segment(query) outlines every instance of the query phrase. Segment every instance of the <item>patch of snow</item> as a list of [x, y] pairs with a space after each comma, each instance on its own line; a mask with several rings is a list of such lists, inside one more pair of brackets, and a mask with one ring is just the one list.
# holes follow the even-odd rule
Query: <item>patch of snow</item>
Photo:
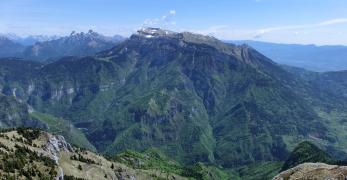
[[33, 113], [34, 111], [33, 107], [29, 105], [27, 105], [28, 109], [28, 113]]
[[27, 93], [30, 94], [34, 91], [35, 87], [35, 86], [32, 82], [28, 87]]
[[155, 37], [152, 35], [147, 35], [144, 37], [149, 38]]
[[71, 88], [67, 89], [67, 94], [71, 94], [74, 93], [74, 88]]
[[16, 95], [17, 88], [13, 88], [15, 89], [12, 89], [12, 94], [14, 97], [18, 97]]

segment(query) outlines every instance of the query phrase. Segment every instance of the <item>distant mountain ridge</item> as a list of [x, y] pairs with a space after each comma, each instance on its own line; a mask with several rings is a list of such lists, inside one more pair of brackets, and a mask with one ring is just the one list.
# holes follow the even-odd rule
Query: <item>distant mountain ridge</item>
[[0, 34], [2, 36], [6, 37], [14, 42], [18, 43], [24, 46], [30, 46], [36, 43], [37, 42], [41, 42], [54, 40], [59, 38], [62, 36], [52, 35], [54, 36], [42, 35], [35, 35], [23, 36], [19, 36], [15, 34]]
[[18, 43], [14, 42], [8, 38], [4, 36], [0, 36], [0, 57], [6, 57], [17, 56], [23, 52], [25, 48], [26, 47]]
[[[80, 36], [80, 42], [77, 40], [67, 40], [69, 36], [62, 37], [60, 36], [46, 36], [40, 35], [24, 37], [20, 37], [13, 34], [4, 34], [1, 36], [7, 39], [6, 46], [0, 42], [0, 57], [21, 57], [25, 59], [32, 58], [30, 59], [43, 62], [46, 61], [53, 61], [64, 56], [69, 56], [92, 55], [98, 52], [111, 48], [113, 42], [113, 45], [126, 39], [123, 37], [118, 35], [112, 36], [104, 36], [92, 31], [85, 33], [79, 33], [73, 32], [70, 36]], [[289, 44], [284, 44], [264, 42], [248, 40], [240, 41], [224, 41], [230, 43], [234, 43], [238, 45], [247, 44], [265, 55], [277, 63], [292, 66], [303, 68], [310, 70], [319, 72], [328, 71], [347, 70], [347, 65], [346, 61], [347, 53], [347, 46], [319, 46], [311, 45]], [[89, 37], [94, 36], [94, 39]]]
[[64, 56], [86, 56], [93, 55], [98, 52], [108, 49], [116, 45], [121, 39], [118, 37], [114, 38], [101, 35], [89, 29], [88, 33], [82, 33], [84, 32], [79, 33], [73, 32], [69, 36], [60, 38], [55, 40], [35, 43], [33, 46], [26, 48], [23, 54], [24, 58], [33, 60], [42, 61], [48, 60], [49, 61], [53, 61], [60, 58]]
[[[53, 37], [45, 36], [29, 36], [25, 38], [18, 37], [14, 35], [7, 35], [8, 37], [3, 36], [0, 40], [0, 57], [12, 57], [23, 58], [23, 60], [30, 60], [42, 62], [49, 62], [54, 61], [62, 57], [67, 56], [86, 56], [93, 55], [98, 52], [111, 48], [124, 39], [122, 36], [117, 35], [110, 37], [99, 34], [91, 30], [86, 33], [82, 32], [77, 34], [74, 30], [69, 36], [64, 37], [52, 36]], [[27, 44], [31, 44], [28, 47]]]
[[314, 71], [322, 72], [323, 71], [330, 71], [347, 70], [347, 46], [321, 46], [311, 45], [289, 44], [285, 44], [273, 43], [257, 41], [247, 40], [242, 41], [225, 41], [237, 44], [247, 44], [254, 48], [277, 63], [282, 64], [303, 68]]

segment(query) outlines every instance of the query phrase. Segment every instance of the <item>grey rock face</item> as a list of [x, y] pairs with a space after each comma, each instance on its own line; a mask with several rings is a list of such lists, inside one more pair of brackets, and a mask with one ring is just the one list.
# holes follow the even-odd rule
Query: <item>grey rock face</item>
[[48, 134], [49, 138], [46, 145], [45, 144], [44, 150], [48, 153], [51, 158], [51, 159], [55, 160], [56, 164], [58, 164], [59, 156], [59, 152], [62, 151], [71, 152], [73, 151], [72, 146], [68, 143], [66, 141], [64, 137], [59, 135], [57, 136], [49, 135]]
[[282, 172], [273, 178], [273, 180], [282, 180], [289, 179], [287, 180], [302, 179], [322, 179], [326, 180], [331, 179], [345, 179], [347, 176], [347, 167], [345, 166], [330, 165], [322, 163], [305, 163], [299, 165], [295, 167]]

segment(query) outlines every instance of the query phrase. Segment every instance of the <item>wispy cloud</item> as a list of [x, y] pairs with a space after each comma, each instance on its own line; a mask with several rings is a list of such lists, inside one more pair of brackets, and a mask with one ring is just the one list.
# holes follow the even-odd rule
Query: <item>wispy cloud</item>
[[321, 27], [333, 25], [340, 24], [347, 24], [347, 18], [336, 18], [338, 19], [333, 19], [313, 24], [295, 25], [280, 26], [264, 28], [256, 30], [256, 34], [252, 37], [257, 38], [259, 38], [263, 36], [265, 34], [270, 33], [275, 31], [294, 30], [309, 29]]
[[182, 29], [179, 31], [189, 31], [201, 34], [214, 36], [220, 39], [229, 40], [234, 40], [257, 39], [262, 38], [261, 41], [282, 42], [290, 43], [313, 44], [346, 44], [347, 40], [346, 36], [342, 36], [343, 33], [347, 32], [347, 18], [335, 18], [337, 19], [332, 19], [315, 23], [308, 24], [294, 25], [276, 26], [264, 28], [236, 28], [232, 26], [228, 25], [213, 25], [209, 27], [202, 29]]
[[[213, 25], [215, 26], [211, 26], [205, 29], [195, 30], [187, 30], [189, 31], [193, 31], [193, 32], [206, 35], [217, 36], [219, 35], [226, 30], [229, 29], [229, 26], [225, 25]], [[181, 30], [184, 31], [186, 30]]]
[[226, 25], [215, 25], [202, 29], [182, 29], [179, 31], [188, 31], [197, 33], [207, 35], [213, 36], [222, 39], [249, 39], [249, 37], [251, 37], [255, 34], [255, 30], [249, 29], [243, 29], [233, 28], [232, 26]]
[[176, 21], [174, 21], [174, 17], [176, 16], [176, 11], [174, 10], [170, 10], [167, 14], [163, 15], [160, 17], [159, 18], [147, 19], [143, 22], [142, 27], [147, 27], [154, 26], [158, 27], [167, 28], [167, 26], [174, 25], [176, 25]]

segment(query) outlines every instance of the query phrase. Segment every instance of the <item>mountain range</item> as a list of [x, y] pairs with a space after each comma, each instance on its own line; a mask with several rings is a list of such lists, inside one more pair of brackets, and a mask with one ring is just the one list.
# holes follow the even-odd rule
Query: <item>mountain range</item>
[[[72, 32], [69, 36], [63, 37], [28, 36], [25, 40], [18, 37], [12, 36], [7, 37], [3, 35], [0, 39], [0, 57], [13, 57], [22, 58], [25, 60], [29, 60], [43, 62], [47, 62], [54, 61], [65, 56], [86, 56], [93, 55], [98, 52], [108, 49], [112, 47], [116, 44], [124, 39], [124, 38], [120, 36], [116, 36], [110, 37], [101, 35], [91, 30], [86, 33], [82, 32], [80, 33]], [[28, 41], [35, 41], [35, 43], [30, 42]]]
[[[90, 30], [86, 33], [77, 33], [74, 31], [68, 36], [55, 36], [35, 35], [24, 37], [17, 36], [13, 34], [4, 34], [0, 35], [0, 57], [20, 57], [27, 60], [31, 60], [43, 62], [51, 62], [65, 56], [84, 56], [93, 55], [98, 52], [109, 49], [116, 44], [127, 39], [119, 35], [111, 36], [105, 36]], [[274, 61], [280, 64], [302, 68], [316, 72], [337, 71], [347, 69], [346, 57], [347, 47], [342, 45], [328, 46], [305, 45], [295, 44], [285, 44], [246, 40], [229, 41], [225, 40], [224, 42], [238, 45], [247, 44]]]
[[[199, 162], [223, 169], [231, 174], [238, 174], [245, 177], [258, 170], [273, 169], [278, 170], [299, 142], [306, 140], [316, 143], [334, 157], [341, 159], [346, 158], [347, 148], [345, 127], [346, 123], [346, 111], [345, 71], [321, 73], [280, 65], [260, 53], [248, 45], [237, 45], [225, 43], [215, 38], [187, 32], [180, 33], [154, 28], [141, 29], [129, 38], [93, 56], [80, 57], [76, 56], [67, 56], [50, 63], [23, 61], [13, 58], [4, 58], [0, 60], [0, 89], [7, 104], [0, 102], [0, 114], [2, 127], [27, 126], [38, 127], [64, 135], [69, 142], [100, 153], [111, 155], [131, 150], [143, 152], [151, 148], [155, 148], [169, 158], [189, 167]], [[7, 110], [8, 104], [12, 104], [11, 110]], [[73, 33], [70, 37], [80, 37]]]
[[16, 43], [18, 43], [24, 46], [29, 46], [34, 44], [38, 42], [50, 41], [53, 40], [58, 39], [62, 36], [54, 35], [51, 36], [47, 35], [36, 35], [20, 36], [13, 33], [8, 33], [4, 34], [0, 34], [0, 36], [5, 37]]

